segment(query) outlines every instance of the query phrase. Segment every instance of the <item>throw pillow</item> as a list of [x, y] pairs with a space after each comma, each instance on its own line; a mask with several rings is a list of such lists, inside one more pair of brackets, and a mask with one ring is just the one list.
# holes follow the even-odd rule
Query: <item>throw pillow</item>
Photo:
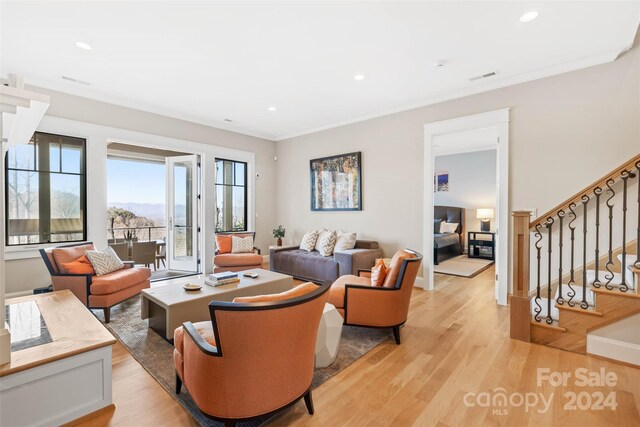
[[275, 294], [253, 296], [239, 297], [234, 298], [232, 302], [241, 303], [250, 303], [269, 302], [278, 301], [295, 298], [317, 290], [318, 286], [309, 281], [305, 283], [301, 284], [290, 290], [281, 293]]
[[112, 248], [108, 246], [108, 247], [101, 251], [95, 250], [90, 250], [86, 251], [86, 255], [92, 266], [98, 276], [107, 274], [124, 268], [124, 264], [120, 259]]
[[344, 232], [341, 231], [337, 233], [336, 239], [336, 243], [334, 248], [334, 252], [344, 251], [354, 249], [356, 244], [357, 236], [355, 232], [354, 233]]
[[252, 253], [254, 244], [253, 241], [253, 237], [249, 236], [244, 238], [235, 236], [232, 236], [232, 248], [231, 253]]
[[336, 231], [331, 231], [327, 233], [323, 233], [322, 237], [318, 237], [318, 243], [316, 244], [316, 248], [320, 247], [318, 250], [322, 256], [327, 257], [332, 255], [333, 253], [336, 242]]
[[232, 239], [230, 235], [217, 234], [215, 235], [216, 247], [219, 254], [231, 253], [232, 249]]
[[75, 260], [67, 263], [62, 264], [65, 270], [70, 274], [81, 274], [83, 275], [88, 274], [95, 275], [95, 272], [90, 262], [87, 257], [83, 255]]
[[375, 264], [371, 271], [371, 286], [382, 287], [384, 283], [385, 278], [387, 274], [387, 268], [383, 259], [377, 259]]
[[313, 230], [304, 235], [301, 242], [300, 247], [301, 250], [306, 250], [304, 251], [310, 252], [314, 250], [318, 237], [318, 232], [314, 230]]
[[438, 219], [434, 220], [434, 234], [440, 234], [441, 232], [441, 227], [442, 221], [441, 219]]
[[441, 225], [441, 233], [455, 233], [456, 229], [457, 229], [459, 224], [457, 223], [453, 223], [443, 222]]
[[316, 241], [315, 248], [313, 248], [317, 251], [320, 251], [320, 245], [321, 239], [322, 239], [330, 233], [330, 231], [325, 228], [324, 228], [317, 230], [318, 236]]

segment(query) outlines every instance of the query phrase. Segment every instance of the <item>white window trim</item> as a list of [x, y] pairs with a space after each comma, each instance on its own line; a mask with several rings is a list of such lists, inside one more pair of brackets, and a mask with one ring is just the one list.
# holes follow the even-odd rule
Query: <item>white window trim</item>
[[[215, 212], [215, 157], [247, 162], [247, 213], [249, 230], [255, 230], [255, 190], [256, 158], [255, 153], [216, 145], [162, 136], [48, 116], [45, 116], [38, 127], [38, 131], [67, 135], [86, 139], [87, 221], [87, 239], [100, 247], [107, 246], [107, 147], [109, 142], [115, 142], [201, 155], [202, 201], [202, 230], [200, 246], [202, 271], [212, 271], [215, 241], [215, 219], [213, 215], [206, 215], [207, 212]], [[44, 244], [24, 246], [5, 246], [5, 260], [40, 258], [39, 249], [68, 244], [70, 242], [61, 242], [57, 244]]]

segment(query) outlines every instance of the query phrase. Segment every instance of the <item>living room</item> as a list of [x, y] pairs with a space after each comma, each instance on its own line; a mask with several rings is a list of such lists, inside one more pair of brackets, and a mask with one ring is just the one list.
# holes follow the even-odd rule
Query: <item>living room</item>
[[[510, 392], [535, 392], [536, 367], [563, 372], [566, 366], [601, 368], [630, 380], [600, 391], [618, 391], [619, 407], [606, 412], [620, 425], [638, 425], [640, 371], [631, 360], [584, 350], [536, 341], [543, 334], [535, 324], [527, 338], [512, 339], [515, 308], [525, 310], [526, 325], [548, 315], [551, 334], [565, 327], [548, 303], [568, 272], [582, 285], [582, 273], [595, 264], [596, 273], [615, 263], [624, 286], [625, 268], [637, 258], [637, 172], [634, 167], [640, 138], [640, 89], [639, 6], [637, 2], [384, 2], [288, 3], [162, 2], [2, 2], [2, 80], [8, 90], [22, 90], [49, 104], [33, 131], [84, 140], [84, 209], [77, 209], [82, 238], [69, 238], [63, 245], [90, 242], [101, 251], [118, 239], [109, 228], [109, 162], [114, 144], [195, 156], [192, 178], [184, 181], [192, 195], [190, 261], [201, 276], [237, 269], [219, 264], [224, 233], [236, 232], [230, 239], [251, 237], [251, 263], [238, 267], [240, 280], [255, 284], [270, 280], [272, 287], [224, 298], [243, 298], [286, 291], [310, 281], [327, 288], [322, 296], [336, 309], [316, 313], [330, 343], [332, 319], [343, 325], [328, 367], [312, 369], [313, 383], [287, 401], [294, 404], [267, 421], [274, 424], [326, 423], [404, 425], [560, 422], [563, 412], [556, 409], [537, 415], [512, 406], [506, 416], [466, 404], [463, 393], [505, 388]], [[250, 416], [223, 416], [194, 395], [199, 386], [174, 372], [174, 328], [165, 327], [162, 338], [152, 326], [161, 308], [168, 323], [170, 308], [152, 294], [169, 282], [160, 280], [136, 291], [134, 295], [110, 305], [109, 323], [102, 307], [77, 298], [95, 325], [105, 347], [113, 348], [113, 388], [86, 425], [131, 424], [217, 425], [205, 415], [244, 420]], [[453, 120], [475, 121], [477, 130], [488, 114], [499, 118], [501, 153], [495, 165], [501, 200], [494, 205], [461, 206], [476, 221], [476, 208], [494, 208], [491, 232], [499, 226], [498, 262], [468, 279], [438, 274], [433, 268], [433, 199], [439, 197], [431, 184], [439, 169], [428, 131]], [[2, 304], [58, 293], [66, 280], [55, 278], [39, 250], [59, 246], [40, 228], [32, 240], [10, 240], [26, 233], [11, 207], [16, 195], [3, 187], [3, 214]], [[348, 313], [345, 286], [371, 284], [371, 277], [355, 277], [364, 269], [393, 270], [393, 255], [406, 248], [420, 261], [406, 298], [408, 316], [381, 329], [355, 327]], [[218, 220], [223, 204], [220, 160], [246, 164], [243, 223]], [[608, 179], [615, 194], [615, 214], [610, 225], [605, 195], [589, 191], [590, 206], [574, 203], [578, 229], [568, 229], [568, 206], [553, 222], [534, 227], [592, 184], [606, 192]], [[452, 354], [481, 354], [492, 362], [517, 365], [517, 373], [495, 372], [473, 357], [462, 359]], [[536, 255], [536, 231], [543, 235], [545, 261], [548, 240], [560, 257], [542, 265]], [[579, 410], [569, 425], [604, 423], [595, 410]], [[38, 157], [29, 137], [20, 146], [34, 151], [29, 173], [42, 176], [54, 170], [37, 170]], [[522, 234], [512, 212], [528, 212], [530, 233]], [[6, 170], [17, 171], [11, 156], [15, 149], [3, 136], [3, 156], [7, 149]], [[312, 417], [299, 397], [313, 389], [316, 411]], [[569, 253], [569, 233], [575, 234], [575, 267]], [[1, 412], [18, 414], [8, 403], [0, 393]], [[184, 318], [185, 322], [211, 321], [206, 300], [204, 318]], [[262, 269], [258, 279], [242, 278], [248, 269]], [[361, 408], [354, 406], [363, 392], [373, 398]], [[591, 391], [571, 384], [550, 391]], [[339, 244], [324, 255], [321, 241]], [[167, 237], [177, 227], [166, 214]], [[629, 269], [632, 287], [638, 293], [637, 274]], [[144, 388], [149, 393], [134, 397], [129, 388]], [[152, 304], [147, 319], [140, 316], [145, 303]], [[27, 370], [0, 376], [4, 387], [11, 377]], [[54, 293], [32, 294], [53, 284]], [[582, 237], [582, 217], [588, 226], [589, 234]], [[67, 423], [84, 415], [43, 424]], [[500, 158], [506, 160], [506, 174], [499, 167]], [[301, 245], [316, 233], [306, 251]], [[277, 226], [285, 229], [278, 245]], [[416, 262], [405, 262], [410, 273]], [[177, 378], [184, 387], [176, 394]]]

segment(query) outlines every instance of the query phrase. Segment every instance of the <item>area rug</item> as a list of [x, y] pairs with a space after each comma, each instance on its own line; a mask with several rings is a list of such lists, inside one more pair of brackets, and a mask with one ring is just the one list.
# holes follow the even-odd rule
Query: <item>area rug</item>
[[441, 262], [437, 265], [434, 265], [434, 272], [444, 274], [470, 278], [475, 276], [495, 263], [493, 261], [489, 260], [474, 258], [468, 258], [467, 255], [459, 255], [461, 256], [454, 257]]
[[[111, 322], [105, 325], [130, 352], [133, 356], [166, 391], [183, 406], [200, 426], [223, 426], [201, 414], [187, 391], [183, 388], [179, 395], [175, 395], [175, 371], [173, 361], [173, 346], [148, 327], [148, 321], [140, 318], [140, 297], [135, 297], [112, 308], [111, 313]], [[386, 339], [390, 339], [391, 331], [378, 329], [360, 328], [344, 326], [339, 352], [335, 362], [330, 367], [315, 370], [312, 387], [315, 388], [353, 363]], [[269, 420], [265, 418], [251, 422], [237, 424], [241, 426], [255, 426], [260, 425]], [[103, 320], [102, 311], [93, 311], [97, 318]]]

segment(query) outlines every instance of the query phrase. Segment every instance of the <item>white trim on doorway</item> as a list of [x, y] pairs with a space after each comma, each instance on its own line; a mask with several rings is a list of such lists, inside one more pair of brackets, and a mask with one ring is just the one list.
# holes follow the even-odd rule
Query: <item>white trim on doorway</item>
[[423, 273], [424, 281], [422, 285], [425, 290], [434, 290], [433, 247], [433, 212], [434, 199], [432, 182], [435, 170], [435, 152], [434, 141], [437, 136], [453, 133], [495, 127], [498, 135], [497, 154], [497, 186], [498, 202], [496, 220], [497, 247], [496, 252], [496, 301], [502, 305], [507, 305], [508, 279], [508, 270], [509, 227], [510, 223], [509, 210], [509, 108], [425, 124], [424, 171], [424, 223], [423, 230], [424, 254]]

